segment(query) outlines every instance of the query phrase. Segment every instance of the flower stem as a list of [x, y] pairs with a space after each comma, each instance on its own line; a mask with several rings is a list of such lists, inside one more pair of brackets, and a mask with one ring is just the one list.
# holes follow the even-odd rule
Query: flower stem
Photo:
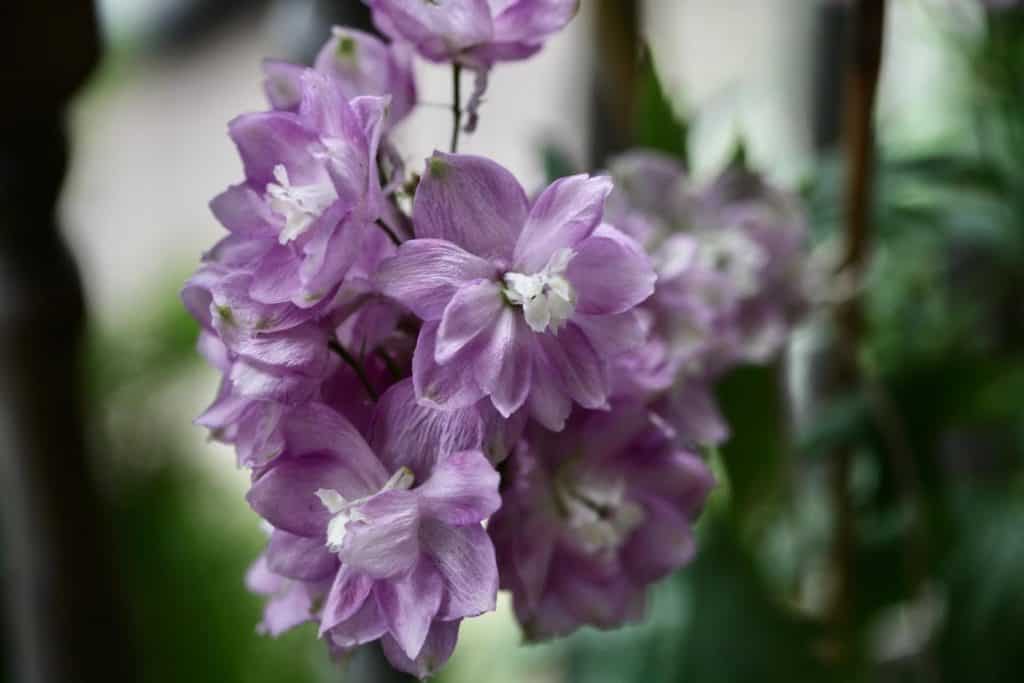
[[400, 246], [402, 243], [402, 241], [390, 227], [380, 219], [376, 220], [376, 225], [382, 229], [386, 233], [390, 239], [396, 246]]
[[[845, 244], [839, 274], [850, 273], [859, 280], [869, 260], [872, 233], [871, 214], [874, 167], [874, 141], [873, 115], [882, 56], [885, 10], [886, 0], [858, 0], [852, 4], [848, 21], [851, 34], [846, 66], [843, 120], [843, 143], [847, 168], [844, 202]], [[849, 630], [851, 625], [855, 595], [854, 557], [856, 540], [856, 518], [850, 487], [854, 454], [851, 446], [844, 446], [834, 456], [830, 478], [835, 521], [832, 555], [836, 584], [830, 607], [831, 619], [838, 633], [838, 656], [842, 659], [850, 656]], [[839, 338], [838, 379], [847, 390], [861, 390], [864, 383], [858, 360], [864, 325], [860, 296], [853, 296], [839, 306], [835, 313]]]
[[458, 147], [459, 136], [462, 123], [462, 107], [461, 84], [462, 66], [456, 62], [453, 66], [453, 101], [452, 105], [453, 121], [453, 127], [450, 148], [451, 153], [457, 153]]
[[361, 363], [355, 358], [337, 341], [332, 339], [328, 343], [328, 347], [337, 354], [353, 369], [367, 393], [373, 402], [378, 402], [379, 395], [370, 382]]

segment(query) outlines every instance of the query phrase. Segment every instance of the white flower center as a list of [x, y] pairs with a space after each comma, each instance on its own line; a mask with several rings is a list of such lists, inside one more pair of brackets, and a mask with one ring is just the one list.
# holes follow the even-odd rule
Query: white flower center
[[[327, 531], [326, 546], [333, 552], [339, 552], [345, 537], [349, 521], [361, 521], [359, 506], [368, 500], [373, 494], [351, 501], [346, 500], [338, 491], [331, 489], [317, 489], [316, 495], [332, 516], [328, 524]], [[396, 471], [378, 492], [393, 490], [408, 490], [413, 486], [414, 480], [413, 472], [407, 467], [403, 467]]]
[[642, 524], [645, 518], [644, 509], [638, 504], [625, 498], [625, 485], [621, 482], [600, 481], [582, 482], [577, 481], [570, 484], [563, 482], [556, 484], [556, 492], [564, 512], [566, 523], [575, 538], [587, 552], [595, 553], [620, 548], [634, 530]]
[[326, 175], [316, 183], [298, 186], [291, 184], [287, 170], [283, 164], [277, 164], [274, 169], [274, 177], [277, 183], [267, 183], [266, 192], [270, 199], [271, 210], [285, 218], [285, 225], [279, 236], [279, 243], [286, 244], [305, 232], [338, 197], [335, 187]]
[[757, 293], [758, 289], [759, 272], [767, 262], [768, 258], [761, 246], [742, 231], [737, 229], [724, 229], [722, 230], [708, 231], [700, 235], [700, 245], [698, 253], [698, 263], [705, 268], [723, 275], [732, 285], [740, 297], [747, 297]]
[[574, 313], [576, 302], [576, 292], [565, 275], [568, 265], [576, 253], [565, 247], [555, 252], [541, 271], [533, 274], [525, 274], [513, 272], [507, 273], [504, 278], [505, 284], [504, 294], [509, 302], [522, 307], [527, 323], [534, 332], [542, 333], [550, 326], [556, 333]]

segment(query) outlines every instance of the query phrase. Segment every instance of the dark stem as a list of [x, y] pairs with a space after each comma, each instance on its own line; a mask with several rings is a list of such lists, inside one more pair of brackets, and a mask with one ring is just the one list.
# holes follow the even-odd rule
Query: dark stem
[[453, 65], [453, 101], [452, 106], [453, 120], [453, 127], [450, 148], [451, 153], [457, 153], [458, 147], [459, 136], [462, 123], [462, 107], [461, 84], [462, 66], [457, 63]]
[[392, 377], [396, 380], [402, 379], [402, 373], [395, 361], [384, 349], [378, 347], [374, 352], [384, 363]]
[[[840, 271], [859, 279], [868, 261], [871, 239], [872, 184], [874, 173], [874, 140], [873, 119], [877, 86], [881, 63], [885, 8], [885, 0], [859, 0], [852, 5], [849, 24], [850, 36], [844, 83], [843, 142], [846, 160], [844, 207], [845, 221], [845, 242]], [[851, 655], [845, 635], [849, 629], [853, 610], [855, 578], [853, 569], [856, 539], [856, 520], [850, 488], [851, 472], [854, 454], [852, 447], [846, 446], [836, 454], [830, 479], [836, 526], [832, 553], [836, 582], [831, 605], [831, 616], [839, 637], [837, 654], [842, 660]], [[863, 332], [863, 312], [859, 296], [854, 296], [839, 306], [835, 314], [839, 337], [838, 378], [844, 390], [855, 390], [862, 385], [857, 355]]]
[[403, 242], [401, 240], [389, 226], [380, 219], [376, 220], [376, 225], [382, 229], [386, 233], [390, 239], [396, 246], [400, 246]]
[[361, 363], [354, 357], [340, 343], [335, 340], [330, 340], [327, 345], [332, 351], [336, 353], [353, 369], [367, 393], [373, 402], [378, 402], [379, 395], [370, 382]]

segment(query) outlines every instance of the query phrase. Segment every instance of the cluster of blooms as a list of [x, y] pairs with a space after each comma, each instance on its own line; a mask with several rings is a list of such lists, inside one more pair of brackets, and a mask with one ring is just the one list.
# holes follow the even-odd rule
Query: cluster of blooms
[[765, 359], [778, 348], [801, 301], [793, 285], [803, 232], [791, 203], [747, 174], [733, 172], [698, 192], [670, 160], [638, 155], [616, 161], [609, 175], [564, 177], [531, 199], [510, 172], [486, 158], [436, 152], [417, 176], [408, 177], [388, 134], [415, 105], [410, 55], [467, 64], [483, 73], [497, 60], [525, 57], [572, 17], [577, 0], [370, 0], [377, 24], [394, 42], [338, 28], [311, 68], [268, 61], [265, 84], [271, 111], [238, 116], [228, 127], [242, 159], [245, 179], [212, 200], [212, 211], [229, 233], [209, 252], [182, 292], [184, 303], [201, 324], [200, 351], [223, 376], [216, 400], [199, 419], [253, 474], [247, 501], [271, 529], [266, 551], [249, 571], [248, 586], [268, 599], [261, 629], [272, 635], [311, 621], [336, 655], [377, 640], [393, 666], [422, 677], [438, 669], [453, 651], [461, 620], [493, 609], [499, 586], [512, 592], [517, 616], [532, 639], [566, 634], [585, 624], [607, 629], [639, 617], [646, 586], [685, 564], [695, 552], [691, 528], [714, 481], [695, 447], [724, 440], [727, 432], [711, 397], [712, 381], [732, 363]]

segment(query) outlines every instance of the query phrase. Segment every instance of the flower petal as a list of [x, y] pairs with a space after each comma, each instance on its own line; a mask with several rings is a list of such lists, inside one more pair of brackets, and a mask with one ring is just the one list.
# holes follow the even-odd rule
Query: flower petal
[[489, 394], [493, 405], [503, 417], [508, 418], [523, 405], [530, 390], [533, 366], [530, 361], [533, 333], [528, 329], [522, 317], [509, 308], [505, 308], [485, 339], [482, 334], [480, 340], [482, 345], [473, 368], [482, 389]]
[[577, 310], [583, 314], [602, 315], [622, 313], [631, 309], [649, 297], [654, 291], [656, 276], [649, 258], [638, 244], [621, 232], [607, 225], [601, 225], [575, 248], [576, 253], [568, 265], [566, 276], [573, 286], [577, 295]]
[[472, 46], [490, 41], [493, 33], [491, 13], [486, 0], [447, 0], [443, 3], [424, 2], [420, 0], [366, 0], [373, 11], [373, 19], [378, 28], [385, 34], [396, 40], [412, 43], [423, 56], [436, 61], [442, 61]]
[[570, 323], [561, 329], [557, 335], [544, 334], [536, 336], [549, 364], [555, 369], [565, 392], [575, 401], [585, 408], [594, 409], [606, 408], [609, 389], [607, 368], [579, 327]]
[[420, 516], [417, 503], [417, 493], [405, 490], [389, 490], [375, 495], [359, 506], [352, 520], [348, 524], [340, 555], [344, 563], [375, 578], [393, 577], [408, 570], [416, 563], [419, 553], [418, 531], [420, 524]]
[[429, 321], [440, 320], [447, 305], [459, 288], [482, 279], [494, 280], [497, 274], [493, 265], [450, 242], [436, 239], [414, 239], [402, 244], [395, 256], [383, 262], [376, 275], [375, 282], [381, 292], [406, 306], [422, 319]]
[[477, 407], [473, 406], [459, 410], [445, 411], [424, 407], [417, 403], [412, 380], [405, 380], [394, 385], [380, 398], [374, 413], [370, 439], [375, 453], [390, 471], [396, 471], [403, 466], [411, 468], [418, 483], [426, 480], [441, 456], [458, 451], [481, 448], [484, 436], [484, 425]]
[[312, 453], [328, 453], [345, 462], [350, 482], [349, 490], [362, 491], [356, 498], [379, 489], [387, 480], [388, 474], [359, 432], [351, 422], [335, 410], [321, 403], [309, 403], [292, 410], [288, 417], [285, 429], [289, 450], [294, 456]]
[[308, 166], [312, 160], [308, 150], [310, 146], [318, 142], [317, 135], [302, 124], [296, 116], [288, 112], [273, 111], [260, 113], [244, 114], [229, 122], [229, 133], [238, 148], [247, 178], [257, 191], [264, 189], [268, 183], [275, 182], [273, 171], [275, 166], [282, 164], [290, 171]]
[[301, 457], [285, 457], [277, 459], [269, 470], [253, 483], [246, 497], [251, 507], [274, 527], [302, 537], [325, 539], [326, 529], [330, 514], [315, 493], [320, 489], [336, 490], [347, 499], [356, 499], [370, 493], [357, 484], [353, 484], [352, 468], [342, 459], [325, 455], [309, 455]]
[[443, 410], [457, 410], [468, 408], [478, 402], [485, 394], [476, 381], [472, 372], [466, 372], [466, 363], [471, 361], [477, 350], [474, 344], [465, 349], [446, 365], [439, 365], [435, 359], [435, 350], [439, 324], [434, 322], [424, 324], [420, 332], [413, 358], [413, 379], [416, 397], [422, 405]]
[[460, 620], [444, 621], [435, 620], [432, 624], [418, 656], [412, 660], [406, 656], [398, 642], [388, 635], [381, 639], [382, 650], [392, 666], [399, 670], [422, 679], [426, 678], [434, 674], [446, 663], [453, 653], [457, 640]]
[[570, 22], [579, 10], [580, 0], [518, 0], [510, 3], [502, 3], [507, 6], [494, 18], [494, 41], [498, 43], [515, 42], [524, 42], [530, 44], [536, 44], [544, 37], [562, 29]]
[[516, 272], [535, 273], [544, 268], [552, 254], [563, 248], [574, 248], [592, 233], [601, 221], [605, 201], [612, 189], [611, 179], [604, 177], [590, 177], [582, 174], [561, 179], [549, 186], [534, 203], [515, 247], [514, 262]]
[[377, 640], [388, 631], [387, 623], [375, 599], [366, 599], [355, 614], [330, 629], [329, 634], [330, 639], [334, 646], [344, 649], [351, 648]]
[[468, 155], [452, 155], [436, 151], [429, 159], [416, 193], [413, 209], [413, 221], [417, 238], [444, 238], [483, 258], [510, 258], [517, 238], [525, 223], [529, 207], [526, 193], [511, 172], [489, 159]]
[[338, 561], [335, 555], [328, 550], [322, 538], [310, 538], [294, 535], [276, 528], [271, 535], [266, 552], [268, 567], [272, 572], [287, 578], [303, 581], [316, 581], [324, 579], [336, 572], [338, 568]]
[[499, 509], [502, 500], [498, 492], [500, 476], [480, 450], [472, 450], [443, 455], [428, 479], [415, 489], [420, 497], [420, 508], [423, 514], [453, 525], [463, 525], [480, 523]]
[[539, 344], [535, 344], [532, 353], [533, 375], [527, 403], [531, 417], [551, 431], [562, 431], [572, 409], [572, 401], [563, 386], [559, 372], [553, 367]]
[[493, 545], [481, 525], [451, 527], [441, 522], [427, 519], [422, 523], [421, 536], [424, 551], [433, 559], [444, 580], [446, 593], [438, 618], [447, 620], [478, 615], [495, 609], [498, 580], [498, 574]]
[[439, 329], [435, 352], [435, 360], [442, 364], [447, 362], [468, 343], [493, 324], [504, 306], [500, 289], [494, 281], [483, 280], [458, 290], [445, 308]]
[[336, 576], [327, 598], [321, 618], [319, 632], [321, 636], [332, 629], [356, 615], [362, 608], [371, 591], [374, 581], [365, 574], [358, 573], [346, 565], [342, 565]]
[[250, 238], [275, 238], [280, 230], [280, 221], [270, 209], [263, 196], [257, 192], [247, 182], [230, 187], [210, 202], [210, 209], [219, 222], [232, 233]]
[[443, 593], [443, 582], [437, 570], [429, 560], [424, 557], [406, 575], [386, 581], [378, 582], [373, 591], [392, 636], [404, 654], [410, 659], [415, 659], [423, 648], [432, 622], [440, 607]]

